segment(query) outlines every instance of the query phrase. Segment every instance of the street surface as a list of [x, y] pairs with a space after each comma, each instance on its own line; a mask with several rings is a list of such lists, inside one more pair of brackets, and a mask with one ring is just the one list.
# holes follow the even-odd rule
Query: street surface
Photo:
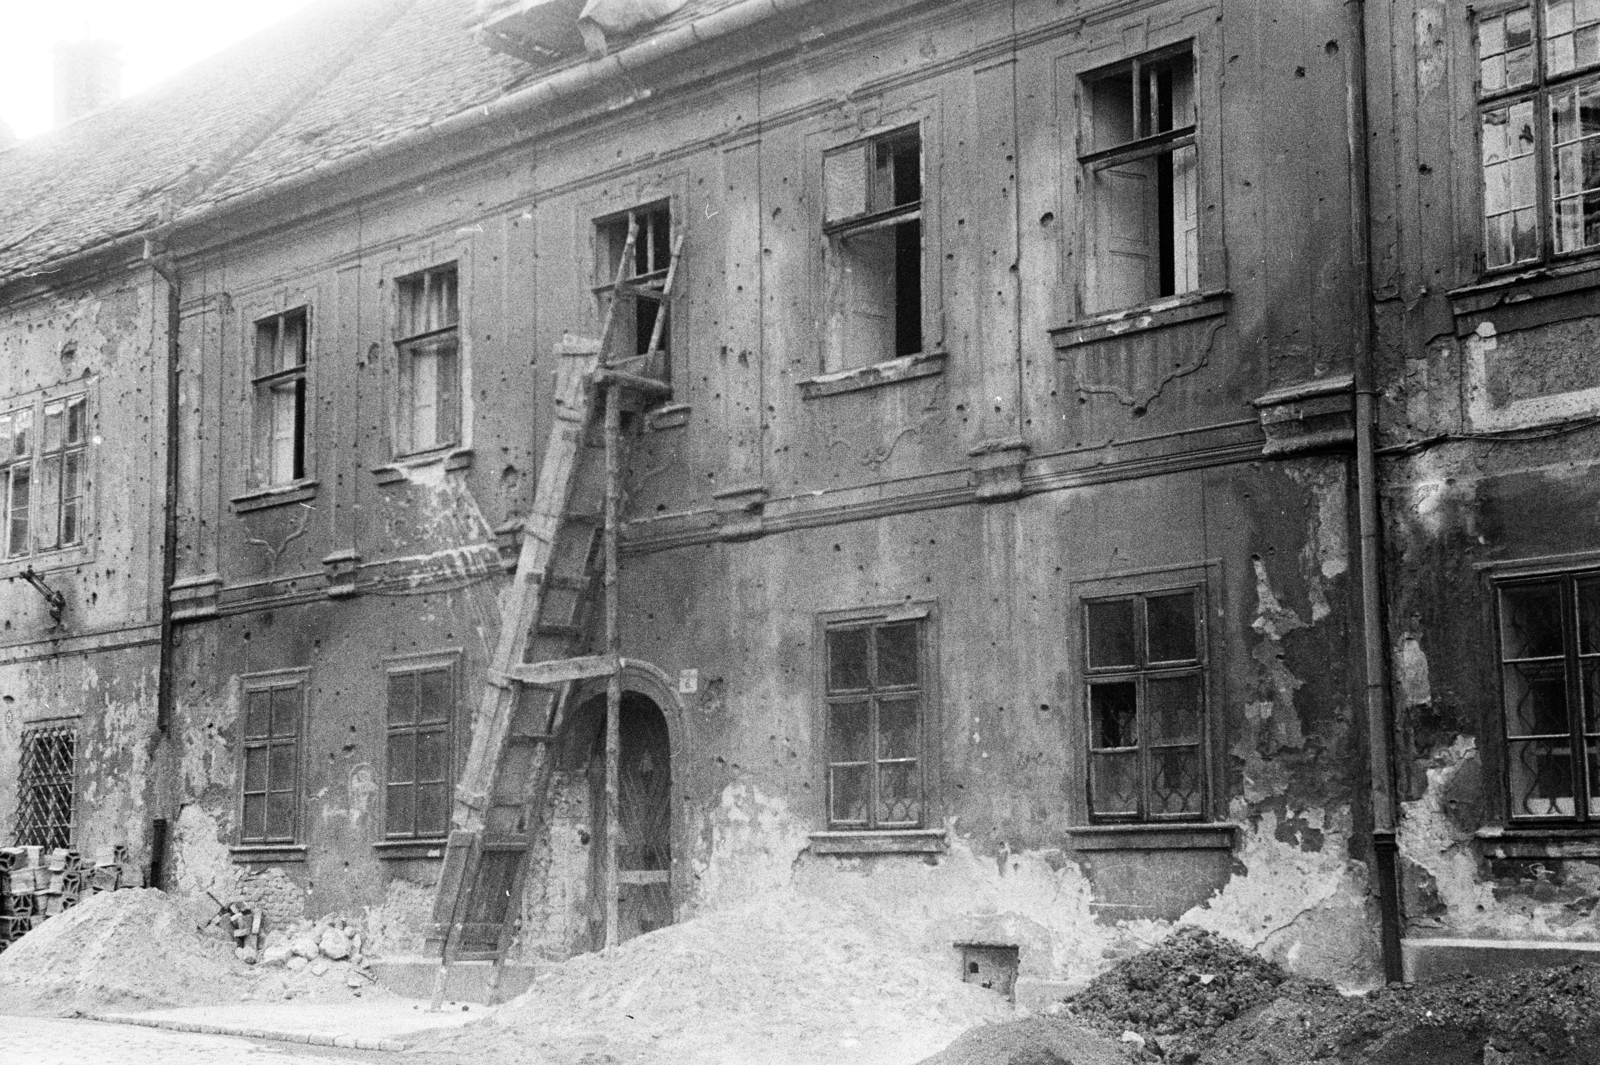
[[0, 1065], [81, 1065], [85, 1062], [103, 1062], [107, 1065], [271, 1065], [276, 1061], [289, 1065], [348, 1065], [357, 1054], [369, 1061], [387, 1059], [391, 1055], [371, 1052], [331, 1052], [326, 1048], [228, 1036], [189, 1033], [85, 1020], [35, 1017], [0, 1016]]

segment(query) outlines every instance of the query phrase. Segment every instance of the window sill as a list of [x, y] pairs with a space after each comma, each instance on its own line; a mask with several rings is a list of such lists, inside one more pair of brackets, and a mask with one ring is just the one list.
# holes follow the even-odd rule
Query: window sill
[[936, 351], [912, 355], [870, 365], [821, 375], [799, 382], [803, 400], [808, 400], [830, 395], [856, 391], [939, 374], [943, 372], [948, 353]]
[[1086, 344], [1227, 314], [1231, 304], [1231, 292], [1226, 290], [1184, 294], [1132, 308], [1091, 316], [1077, 323], [1052, 329], [1051, 333], [1056, 349], [1063, 350]]
[[319, 482], [314, 479], [304, 479], [235, 496], [230, 499], [231, 509], [236, 513], [241, 513], [304, 502], [316, 496]]
[[1132, 824], [1109, 824], [1075, 827], [1068, 830], [1077, 851], [1154, 850], [1232, 850], [1237, 826], [1231, 823], [1194, 822], [1188, 823]]
[[66, 547], [41, 551], [32, 554], [0, 559], [0, 579], [9, 578], [30, 568], [40, 577], [74, 568], [86, 562], [93, 555], [91, 542], [87, 541]]
[[391, 463], [370, 468], [376, 481], [380, 486], [406, 480], [410, 471], [442, 463], [444, 471], [456, 471], [470, 469], [474, 452], [469, 448], [452, 446], [434, 450], [396, 457]]
[[236, 864], [255, 863], [282, 863], [306, 861], [307, 845], [286, 844], [246, 844], [229, 847], [231, 860]]
[[1592, 258], [1584, 261], [1564, 263], [1516, 272], [1452, 290], [1447, 293], [1455, 319], [1457, 337], [1467, 337], [1486, 321], [1492, 321], [1497, 332], [1509, 332], [1593, 315], [1593, 289], [1600, 288], [1600, 261]]
[[1600, 858], [1600, 824], [1582, 828], [1518, 826], [1514, 827], [1491, 826], [1480, 829], [1475, 834], [1486, 857], [1497, 858]]
[[418, 859], [441, 859], [444, 855], [448, 840], [444, 837], [423, 839], [394, 839], [375, 843], [373, 847], [380, 859], [389, 860]]
[[877, 830], [812, 832], [809, 837], [811, 851], [816, 854], [862, 855], [903, 853], [922, 854], [944, 853], [948, 848], [945, 829], [909, 829], [905, 830]]

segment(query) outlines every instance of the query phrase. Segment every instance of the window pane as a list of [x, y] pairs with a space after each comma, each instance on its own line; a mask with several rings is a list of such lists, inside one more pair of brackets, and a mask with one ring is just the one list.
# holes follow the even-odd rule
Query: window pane
[[823, 160], [825, 217], [828, 222], [845, 219], [864, 213], [867, 209], [867, 145], [863, 143], [825, 155]]
[[83, 534], [81, 517], [83, 488], [83, 455], [80, 450], [64, 455], [65, 470], [60, 509], [60, 544], [69, 545], [81, 542]]
[[267, 802], [265, 794], [245, 795], [243, 806], [241, 837], [247, 840], [259, 840], [264, 838], [266, 833], [266, 812]]
[[419, 835], [445, 835], [449, 827], [449, 811], [447, 787], [444, 783], [418, 785], [415, 791], [415, 802], [416, 830]]
[[1136, 663], [1134, 600], [1112, 601], [1087, 603], [1088, 656], [1090, 668], [1131, 666]]
[[[1600, 734], [1600, 658], [1584, 661], [1583, 668], [1584, 702], [1584, 715], [1583, 732], [1591, 734]], [[1596, 809], [1596, 814], [1600, 814], [1600, 809]]]
[[62, 456], [58, 455], [38, 463], [34, 489], [37, 501], [33, 520], [34, 546], [36, 550], [50, 550], [58, 545], [59, 502], [61, 490], [61, 476]]
[[1577, 582], [1577, 605], [1579, 629], [1579, 652], [1585, 654], [1600, 653], [1600, 579], [1591, 578]]
[[410, 724], [415, 721], [416, 674], [412, 673], [391, 674], [388, 679], [388, 724], [392, 726]]
[[1146, 599], [1148, 634], [1148, 661], [1162, 661], [1193, 660], [1197, 658], [1194, 604], [1193, 592], [1183, 592], [1178, 594], [1151, 596]]
[[248, 691], [246, 695], [247, 706], [245, 735], [249, 738], [260, 738], [268, 736], [270, 732], [270, 714], [271, 692], [264, 690]]
[[866, 689], [869, 685], [868, 650], [870, 630], [865, 628], [830, 630], [827, 634], [829, 669], [828, 690], [833, 691]]
[[297, 720], [301, 694], [299, 687], [285, 687], [272, 690], [272, 736], [277, 737], [292, 736], [297, 733]]
[[277, 341], [278, 319], [272, 318], [257, 323], [255, 329], [255, 364], [254, 377], [261, 377], [273, 373], [277, 368]]
[[1564, 663], [1558, 660], [1509, 663], [1505, 665], [1505, 700], [1508, 736], [1524, 736], [1566, 734], [1568, 727]]
[[879, 626], [877, 630], [878, 686], [914, 685], [918, 684], [919, 646], [918, 633], [920, 625], [915, 621]]
[[1091, 812], [1101, 815], [1129, 815], [1138, 813], [1138, 757], [1136, 752], [1114, 753], [1091, 753], [1090, 768]]
[[836, 363], [831, 369], [841, 369], [880, 362], [895, 357], [897, 242], [895, 227], [878, 226], [845, 234], [834, 240], [830, 278], [833, 295], [836, 334], [832, 346]]
[[252, 747], [245, 750], [245, 766], [243, 788], [244, 792], [265, 792], [268, 787], [268, 750], [264, 747]]
[[29, 549], [32, 484], [30, 470], [27, 465], [11, 466], [9, 481], [9, 554], [13, 556], [24, 555]]
[[67, 400], [67, 426], [66, 443], [70, 445], [84, 442], [85, 423], [86, 417], [86, 397], [79, 396]]
[[414, 770], [415, 734], [408, 731], [395, 733], [388, 736], [387, 749], [387, 779], [389, 783], [408, 782], [415, 780]]
[[282, 341], [277, 369], [288, 369], [305, 364], [306, 338], [305, 319], [304, 312], [293, 312], [284, 316]]
[[830, 821], [837, 823], [866, 823], [870, 798], [870, 778], [871, 766], [836, 766], [830, 766], [829, 774], [830, 788]]
[[1509, 744], [1511, 807], [1513, 816], [1573, 816], [1575, 811], [1570, 742], [1563, 740], [1550, 741], [1514, 741]]
[[879, 767], [879, 792], [878, 821], [880, 825], [913, 825], [921, 822], [920, 769], [917, 762], [885, 764]]
[[1151, 813], [1168, 815], [1197, 814], [1200, 810], [1201, 791], [1200, 754], [1199, 747], [1160, 748], [1151, 752]]
[[1558, 585], [1548, 584], [1506, 587], [1501, 589], [1501, 615], [1503, 655], [1507, 660], [1546, 657], [1559, 657], [1564, 653], [1561, 626], [1561, 599]]
[[1201, 677], [1197, 674], [1174, 677], [1152, 677], [1147, 681], [1146, 694], [1151, 743], [1158, 744], [1197, 743], [1200, 738], [1201, 712]]
[[386, 835], [409, 835], [414, 832], [413, 787], [408, 784], [390, 784], [386, 792]]
[[294, 837], [294, 815], [295, 807], [293, 792], [273, 792], [266, 796], [266, 839], [286, 840]]
[[879, 729], [878, 758], [883, 759], [917, 758], [919, 754], [919, 701], [914, 698], [891, 699], [886, 697], [879, 702]]
[[837, 763], [844, 762], [869, 762], [872, 758], [872, 746], [870, 728], [869, 703], [864, 700], [856, 702], [832, 703], [829, 709], [829, 761]]
[[1112, 683], [1098, 683], [1090, 685], [1089, 692], [1091, 724], [1091, 744], [1094, 749], [1137, 747], [1138, 741], [1136, 684], [1131, 680]]
[[270, 766], [269, 789], [273, 791], [292, 791], [295, 787], [295, 764], [296, 746], [292, 743], [275, 744], [270, 747]]
[[421, 672], [418, 676], [419, 698], [417, 720], [424, 723], [449, 720], [452, 700], [451, 672], [447, 669], [434, 669]]
[[441, 782], [447, 779], [449, 770], [448, 759], [448, 746], [446, 734], [443, 730], [431, 730], [418, 733], [416, 744], [416, 777], [417, 781]]
[[64, 404], [60, 402], [55, 402], [44, 405], [43, 448], [46, 453], [57, 451], [63, 446]]
[[1125, 70], [1095, 79], [1089, 85], [1089, 101], [1091, 110], [1093, 150], [1104, 150], [1136, 139], [1132, 69]]

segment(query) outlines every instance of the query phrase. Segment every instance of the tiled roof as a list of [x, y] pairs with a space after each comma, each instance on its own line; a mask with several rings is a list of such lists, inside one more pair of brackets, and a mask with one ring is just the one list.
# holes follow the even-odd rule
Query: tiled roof
[[[325, 165], [380, 148], [530, 84], [549, 73], [485, 48], [470, 31], [477, 18], [471, 0], [322, 0], [298, 15], [190, 69], [161, 86], [44, 136], [0, 152], [0, 286], [24, 276], [46, 274], [51, 264], [167, 221], [191, 219]], [[660, 24], [612, 45], [620, 47], [740, 2], [736, 0], [692, 0]]]

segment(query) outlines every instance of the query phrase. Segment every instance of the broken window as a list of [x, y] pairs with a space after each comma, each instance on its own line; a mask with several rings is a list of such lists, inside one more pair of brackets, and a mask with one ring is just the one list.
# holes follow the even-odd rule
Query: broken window
[[1481, 154], [1483, 184], [1484, 264], [1489, 269], [1522, 265], [1600, 247], [1600, 0], [1545, 0], [1501, 9], [1477, 19]]
[[460, 397], [461, 393], [457, 264], [451, 263], [401, 278], [397, 281], [398, 305], [397, 347], [399, 360], [399, 398], [397, 422], [397, 451], [401, 454], [418, 453], [459, 443], [461, 431]]
[[1558, 819], [1566, 821], [1600, 820], [1600, 708], [1595, 704], [1600, 685], [1600, 574], [1590, 573], [1503, 584], [1499, 588], [1500, 650], [1509, 807], [1512, 819]]
[[268, 674], [244, 678], [245, 704], [242, 751], [240, 843], [247, 844], [292, 843], [296, 840], [298, 804], [298, 773], [304, 697], [304, 673], [296, 671], [290, 674]]
[[1151, 821], [1197, 819], [1203, 815], [1206, 779], [1203, 754], [1205, 723], [1205, 676], [1200, 589], [1191, 587], [1083, 601], [1086, 701], [1089, 723], [1089, 811], [1096, 821]]
[[386, 763], [385, 836], [390, 839], [445, 837], [450, 821], [451, 727], [456, 696], [454, 660], [436, 660], [392, 664], [388, 671]]
[[1083, 112], [1089, 124], [1081, 143], [1088, 150], [1080, 155], [1089, 254], [1085, 277], [1085, 310], [1091, 313], [1132, 306], [1199, 289], [1198, 176], [1194, 58], [1188, 44], [1156, 52], [1084, 77]]
[[924, 820], [922, 738], [925, 703], [924, 680], [924, 619], [878, 619], [833, 625], [826, 629], [826, 678], [829, 824], [835, 829], [898, 829], [920, 827]]
[[266, 486], [287, 484], [306, 477], [306, 448], [308, 313], [303, 307], [256, 322], [254, 344], [254, 466], [257, 485]]
[[[663, 201], [597, 221], [596, 226], [596, 264], [595, 291], [602, 319], [609, 310], [631, 223], [636, 225], [635, 245], [624, 275], [624, 282], [657, 291], [663, 287], [671, 259], [672, 233], [670, 203]], [[651, 345], [659, 301], [646, 297], [634, 297], [629, 310], [625, 305], [614, 324], [614, 352], [631, 354], [645, 360], [652, 356]], [[663, 317], [654, 360], [636, 370], [663, 380], [670, 380], [670, 312]]]
[[825, 350], [826, 372], [869, 365], [923, 352], [923, 177], [920, 127], [909, 126], [830, 150], [823, 158], [824, 232], [827, 242], [828, 329]]
[[70, 726], [49, 726], [23, 729], [14, 843], [19, 846], [40, 846], [48, 850], [71, 846], [73, 828], [76, 730]]
[[81, 394], [48, 400], [0, 413], [0, 535], [5, 557], [12, 558], [79, 545], [85, 537], [87, 434], [87, 397]]

